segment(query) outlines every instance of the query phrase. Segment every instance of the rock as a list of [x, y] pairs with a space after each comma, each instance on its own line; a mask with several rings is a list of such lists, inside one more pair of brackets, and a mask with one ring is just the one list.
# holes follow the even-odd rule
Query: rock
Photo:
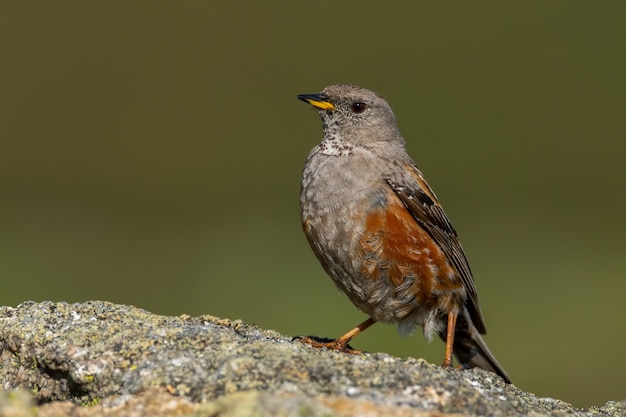
[[295, 415], [322, 416], [439, 416], [443, 414], [509, 416], [626, 416], [626, 401], [608, 403], [604, 406], [587, 410], [574, 409], [569, 404], [549, 398], [538, 398], [505, 383], [492, 373], [476, 369], [465, 371], [444, 369], [417, 359], [398, 359], [382, 353], [352, 355], [311, 348], [280, 334], [240, 322], [208, 316], [193, 317], [187, 316], [173, 317], [159, 316], [138, 308], [97, 301], [76, 304], [26, 302], [15, 308], [0, 306], [0, 382], [4, 391], [0, 397], [0, 415], [4, 416], [11, 407], [15, 416], [33, 416], [29, 395], [37, 402], [39, 416], [185, 415], [202, 416], [287, 416]]
[[5, 417], [36, 417], [36, 412], [34, 399], [28, 391], [20, 389], [10, 390], [0, 391], [0, 416]]

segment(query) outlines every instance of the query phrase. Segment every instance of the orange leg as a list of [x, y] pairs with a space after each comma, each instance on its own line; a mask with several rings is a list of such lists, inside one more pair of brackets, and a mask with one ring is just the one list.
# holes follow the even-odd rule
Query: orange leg
[[349, 348], [348, 344], [351, 340], [376, 322], [374, 318], [369, 318], [357, 326], [337, 339], [327, 342], [320, 342], [311, 337], [303, 337], [297, 338], [302, 342], [317, 348], [324, 348], [354, 354], [358, 354], [362, 352]]
[[446, 340], [446, 348], [444, 361], [442, 367], [450, 367], [452, 364], [452, 359], [454, 339], [456, 323], [458, 312], [450, 312], [448, 315], [447, 331]]

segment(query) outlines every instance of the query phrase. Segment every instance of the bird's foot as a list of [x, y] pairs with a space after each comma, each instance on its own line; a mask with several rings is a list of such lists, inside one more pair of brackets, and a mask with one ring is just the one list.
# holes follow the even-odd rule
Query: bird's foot
[[312, 336], [297, 336], [292, 339], [297, 340], [302, 343], [307, 344], [316, 348], [325, 348], [327, 349], [341, 352], [355, 355], [364, 353], [362, 351], [353, 349], [348, 343], [349, 342], [340, 338], [336, 339], [321, 338]]

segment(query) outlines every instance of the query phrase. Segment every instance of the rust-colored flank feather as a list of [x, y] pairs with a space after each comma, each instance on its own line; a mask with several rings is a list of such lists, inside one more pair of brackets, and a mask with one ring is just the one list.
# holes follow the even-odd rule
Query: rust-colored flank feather
[[380, 279], [382, 272], [397, 287], [403, 284], [407, 276], [416, 277], [411, 287], [406, 290], [414, 295], [418, 304], [422, 306], [437, 307], [433, 305], [437, 301], [431, 295], [434, 291], [439, 293], [462, 287], [462, 285], [443, 252], [426, 231], [421, 228], [403, 204], [392, 194], [387, 203], [386, 207], [373, 210], [368, 214], [365, 220], [365, 231], [361, 239], [364, 261], [363, 270], [374, 279]]

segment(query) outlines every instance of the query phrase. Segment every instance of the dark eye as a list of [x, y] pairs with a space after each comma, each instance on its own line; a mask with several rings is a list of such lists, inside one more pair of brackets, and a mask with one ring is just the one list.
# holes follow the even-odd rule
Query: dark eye
[[359, 114], [357, 113], [362, 113], [366, 108], [366, 104], [362, 102], [354, 102], [351, 107], [353, 112]]

